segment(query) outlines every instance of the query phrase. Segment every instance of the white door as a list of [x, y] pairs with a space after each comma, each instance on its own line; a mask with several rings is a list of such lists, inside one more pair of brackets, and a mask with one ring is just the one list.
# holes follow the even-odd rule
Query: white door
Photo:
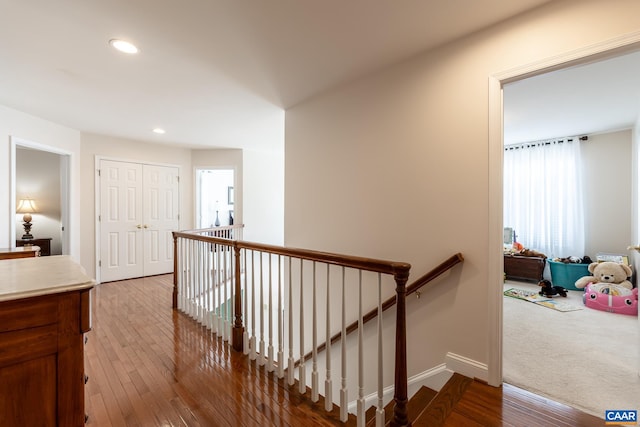
[[178, 168], [117, 161], [100, 160], [100, 216], [99, 220], [100, 232], [100, 282], [106, 282], [150, 275], [169, 273], [173, 270], [173, 241], [171, 232], [178, 230], [179, 222], [178, 202], [179, 198], [178, 185]]
[[151, 275], [168, 273], [173, 271], [173, 244], [172, 231], [178, 231], [178, 168], [152, 165], [143, 165], [144, 197], [143, 209], [144, 217], [144, 275]]
[[143, 232], [142, 197], [143, 179], [142, 164], [101, 160], [100, 165], [100, 215], [99, 219], [100, 229], [100, 282], [105, 282], [143, 276]]

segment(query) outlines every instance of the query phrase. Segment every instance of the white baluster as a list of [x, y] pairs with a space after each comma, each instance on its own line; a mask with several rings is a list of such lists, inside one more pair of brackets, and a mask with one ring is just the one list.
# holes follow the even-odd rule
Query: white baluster
[[316, 304], [317, 306], [316, 297], [316, 263], [314, 260], [313, 265], [313, 278], [312, 301], [312, 356], [311, 393], [311, 398], [313, 402], [317, 402], [319, 399], [318, 380], [317, 359], [317, 313]]
[[249, 328], [248, 327], [249, 323], [248, 296], [248, 282], [246, 269], [247, 263], [247, 251], [246, 249], [242, 251], [243, 255], [243, 263], [241, 273], [244, 278], [244, 293], [243, 297], [244, 303], [244, 322], [245, 326], [243, 334], [243, 354], [248, 355], [250, 351], [249, 332], [248, 334]]
[[197, 288], [198, 288], [197, 295], [197, 318], [198, 322], [202, 324], [204, 317], [203, 303], [202, 299], [203, 293], [203, 276], [202, 253], [202, 242], [197, 241], [195, 246], [196, 250], [196, 266]]
[[223, 262], [222, 267], [223, 267], [222, 272], [223, 288], [224, 298], [223, 302], [224, 306], [223, 319], [224, 319], [223, 328], [223, 340], [229, 342], [229, 304], [230, 306], [228, 283], [227, 253], [226, 246], [222, 245], [221, 246]]
[[234, 279], [235, 275], [234, 262], [234, 258], [232, 254], [230, 246], [226, 246], [225, 255], [225, 266], [227, 267], [225, 271], [225, 281], [229, 288], [229, 296], [227, 304], [227, 323], [229, 340], [231, 340], [233, 323], [235, 318], [235, 292]]
[[190, 300], [189, 302], [190, 294], [190, 265], [189, 250], [191, 242], [186, 239], [183, 243], [184, 249], [183, 253], [184, 259], [184, 268], [183, 275], [184, 279], [183, 283], [184, 289], [184, 295], [183, 297], [184, 301], [183, 308], [183, 312], [188, 315], [190, 314]]
[[282, 289], [283, 285], [282, 281], [281, 272], [282, 260], [280, 255], [278, 255], [278, 335], [278, 378], [284, 378], [284, 368], [285, 360], [284, 362], [283, 339], [283, 327], [284, 329], [283, 320], [282, 295]]
[[211, 280], [210, 273], [210, 267], [209, 244], [205, 242], [202, 242], [202, 264], [203, 294], [202, 298], [203, 302], [203, 308], [204, 324], [207, 329], [211, 329], [210, 297], [210, 284]]
[[306, 368], [304, 357], [305, 356], [304, 351], [304, 296], [303, 298], [304, 290], [303, 261], [301, 258], [300, 261], [300, 318], [299, 322], [300, 328], [300, 346], [299, 379], [299, 392], [303, 395], [306, 391], [306, 383], [305, 366]]
[[260, 305], [259, 309], [260, 315], [260, 340], [259, 344], [258, 365], [261, 366], [265, 365], [265, 352], [264, 329], [265, 324], [264, 319], [264, 282], [263, 278], [264, 274], [263, 265], [263, 261], [264, 253], [260, 252], [260, 269]]
[[357, 411], [357, 423], [358, 427], [365, 427], [365, 410], [364, 387], [364, 362], [363, 325], [362, 296], [362, 270], [359, 270], [358, 311], [359, 309], [358, 320], [358, 388]]
[[293, 297], [292, 290], [292, 262], [291, 257], [288, 258], [289, 264], [289, 281], [288, 292], [289, 296], [288, 301], [289, 333], [288, 335], [289, 339], [289, 355], [287, 372], [288, 374], [288, 384], [293, 385], [295, 381], [294, 372], [293, 340], [293, 308], [292, 301]]
[[223, 298], [223, 285], [221, 281], [221, 247], [217, 243], [215, 247], [216, 251], [216, 259], [217, 263], [216, 267], [216, 275], [218, 295], [217, 308], [217, 325], [218, 338], [224, 339], [224, 319], [222, 310]]
[[376, 415], [376, 427], [384, 427], [385, 423], [385, 416], [383, 398], [383, 338], [382, 334], [383, 326], [382, 314], [383, 316], [382, 305], [382, 288], [381, 273], [378, 273], [378, 309], [377, 318], [378, 330], [378, 383], [377, 387], [378, 397]]
[[177, 254], [174, 255], [177, 257], [177, 270], [175, 273], [177, 276], [178, 298], [178, 309], [183, 312], [184, 306], [184, 288], [183, 290], [184, 282], [184, 262], [183, 258], [184, 254], [183, 245], [183, 239], [178, 237], [177, 242]]
[[347, 378], [347, 371], [346, 334], [346, 303], [345, 280], [345, 267], [342, 267], [342, 314], [341, 337], [341, 379], [340, 402], [340, 419], [342, 422], [346, 422], [348, 417], [347, 409], [348, 401]]
[[189, 313], [190, 317], [195, 318], [196, 311], [194, 301], [195, 295], [194, 297], [195, 291], [195, 279], [194, 274], [195, 276], [194, 259], [194, 247], [195, 241], [190, 241], [189, 250], [189, 266], [190, 270], [189, 279], [189, 286], [190, 290], [189, 295]]
[[274, 360], [273, 333], [273, 318], [272, 313], [273, 301], [272, 294], [273, 296], [272, 283], [272, 258], [270, 252], [268, 256], [268, 261], [269, 265], [268, 270], [269, 277], [268, 282], [268, 336], [269, 341], [268, 350], [267, 368], [268, 372], [273, 372], [274, 368], [273, 362]]
[[255, 322], [256, 316], [255, 309], [256, 311], [255, 296], [255, 252], [253, 249], [251, 252], [251, 278], [252, 282], [251, 293], [251, 304], [252, 308], [251, 327], [251, 332], [250, 345], [251, 349], [250, 356], [250, 360], [256, 360], [257, 356], [256, 347], [256, 329]]
[[326, 294], [326, 348], [325, 352], [326, 356], [326, 368], [325, 391], [325, 410], [330, 412], [333, 408], [332, 393], [333, 385], [332, 387], [331, 368], [331, 310], [330, 308], [331, 304], [330, 283], [330, 265], [327, 263], [327, 270], [326, 277], [327, 275]]

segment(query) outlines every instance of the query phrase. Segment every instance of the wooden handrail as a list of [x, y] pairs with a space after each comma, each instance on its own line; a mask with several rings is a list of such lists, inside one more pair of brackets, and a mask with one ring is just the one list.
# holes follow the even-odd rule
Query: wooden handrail
[[236, 240], [231, 240], [223, 238], [194, 234], [187, 232], [173, 232], [174, 239], [181, 237], [188, 239], [228, 246], [235, 248], [253, 250], [272, 253], [276, 255], [289, 256], [306, 260], [319, 262], [375, 272], [395, 275], [404, 274], [410, 270], [411, 265], [407, 263], [375, 259], [330, 253], [305, 249], [293, 248]]
[[[465, 259], [461, 253], [457, 253], [441, 263], [433, 269], [406, 287], [406, 295], [408, 296], [414, 293], [433, 280], [446, 272]], [[378, 309], [374, 308], [363, 316], [363, 325], [377, 317]], [[383, 312], [396, 304], [396, 297], [394, 296], [383, 302], [382, 307]], [[355, 321], [346, 327], [346, 331], [347, 335], [358, 329], [358, 321]], [[338, 341], [342, 338], [340, 331], [331, 337], [331, 345]], [[316, 351], [319, 352], [326, 350], [326, 342], [317, 347]], [[311, 358], [313, 353], [309, 351], [304, 358], [305, 362]], [[299, 360], [295, 365], [299, 364]]]

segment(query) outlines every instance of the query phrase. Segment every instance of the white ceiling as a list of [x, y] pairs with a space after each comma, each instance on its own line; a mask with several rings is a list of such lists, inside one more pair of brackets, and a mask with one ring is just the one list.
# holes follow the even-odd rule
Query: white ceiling
[[505, 144], [536, 141], [546, 139], [585, 135], [631, 128], [637, 120], [640, 109], [640, 51], [601, 61], [556, 71], [506, 85], [504, 89], [504, 134]]
[[[549, 0], [405, 0], [398, 2], [383, 0], [262, 0], [107, 0], [0, 0], [3, 21], [0, 27], [0, 104], [85, 132], [195, 147], [261, 147], [282, 144], [283, 110], [322, 91], [475, 31], [542, 4]], [[107, 42], [113, 38], [124, 38], [134, 43], [142, 50], [137, 56], [127, 56], [111, 49]], [[155, 127], [166, 128], [166, 135], [155, 135], [150, 131]]]

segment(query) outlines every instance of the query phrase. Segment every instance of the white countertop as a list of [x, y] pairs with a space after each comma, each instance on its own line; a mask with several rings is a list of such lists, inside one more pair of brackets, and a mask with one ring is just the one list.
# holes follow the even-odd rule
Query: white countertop
[[36, 257], [4, 260], [0, 260], [0, 301], [16, 300], [23, 298], [92, 288], [95, 282], [87, 276], [83, 268], [68, 256], [56, 256]]

